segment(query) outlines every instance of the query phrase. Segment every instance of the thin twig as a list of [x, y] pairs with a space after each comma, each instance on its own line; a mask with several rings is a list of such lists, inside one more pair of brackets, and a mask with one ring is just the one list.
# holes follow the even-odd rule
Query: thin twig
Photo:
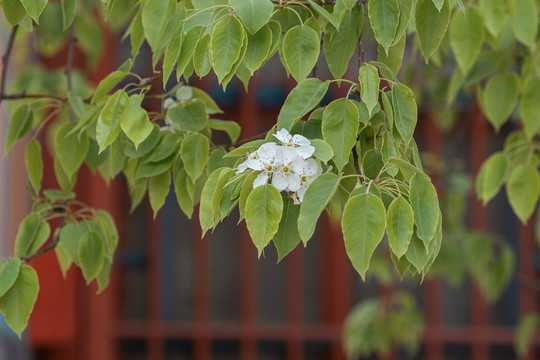
[[[74, 51], [75, 45], [77, 41], [76, 34], [75, 36], [74, 21], [70, 26], [70, 36], [68, 48], [68, 54], [66, 66], [65, 73], [67, 80], [67, 88], [68, 92], [72, 92], [72, 73], [73, 61]], [[73, 110], [70, 105], [69, 109], [70, 119], [71, 122], [75, 122], [75, 115]]]
[[7, 72], [9, 65], [9, 61], [11, 54], [14, 42], [15, 37], [18, 29], [18, 25], [15, 25], [12, 29], [4, 55], [2, 57], [2, 72], [0, 78], [0, 104], [5, 93], [5, 89], [7, 77]]
[[364, 50], [363, 42], [364, 32], [365, 23], [367, 18], [366, 13], [366, 4], [367, 0], [360, 0], [361, 6], [362, 4], [363, 18], [361, 30], [361, 31], [358, 44], [359, 54], [359, 59], [358, 68], [359, 70], [362, 66], [364, 62], [365, 57]]
[[[60, 232], [57, 232], [57, 233], [52, 241], [46, 246], [41, 249], [35, 253], [27, 256], [21, 257], [20, 260], [23, 261], [27, 263], [31, 260], [38, 257], [43, 255], [53, 249], [57, 246], [60, 240]], [[61, 218], [61, 223], [59, 227], [60, 230], [65, 224], [66, 223], [66, 219], [65, 212], [63, 212], [63, 214]]]
[[27, 94], [26, 92], [22, 92], [20, 93], [5, 95], [0, 96], [0, 101], [5, 100], [13, 100], [30, 99], [34, 98], [35, 99], [52, 99], [57, 100], [61, 102], [66, 102], [67, 98], [60, 96], [52, 94], [46, 94], [42, 93], [34, 94]]
[[[293, 5], [295, 4], [304, 5], [310, 6], [310, 3], [306, 1], [290, 1], [274, 0], [270, 0], [272, 3], [277, 4], [281, 7], [286, 5], [290, 3]], [[324, 2], [318, 3], [318, 5], [331, 5], [336, 3], [336, 1], [330, 1]]]

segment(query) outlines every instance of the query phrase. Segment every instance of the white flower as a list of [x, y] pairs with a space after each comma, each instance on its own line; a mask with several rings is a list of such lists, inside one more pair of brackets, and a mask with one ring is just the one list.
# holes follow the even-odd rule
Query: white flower
[[282, 129], [272, 136], [276, 137], [284, 146], [293, 147], [297, 154], [304, 159], [306, 159], [313, 155], [315, 148], [309, 144], [311, 144], [310, 140], [301, 135], [291, 135], [286, 129]]
[[317, 177], [322, 173], [322, 169], [320, 161], [311, 158], [306, 160], [300, 159], [296, 160], [292, 165], [293, 170], [300, 178], [300, 186], [296, 192], [298, 197], [299, 202], [302, 202], [306, 190], [313, 180]]
[[275, 164], [275, 170], [272, 175], [272, 185], [278, 189], [278, 191], [296, 191], [300, 186], [300, 177], [292, 169], [292, 164], [298, 159], [300, 159], [294, 149], [282, 146], [278, 146], [278, 152]]

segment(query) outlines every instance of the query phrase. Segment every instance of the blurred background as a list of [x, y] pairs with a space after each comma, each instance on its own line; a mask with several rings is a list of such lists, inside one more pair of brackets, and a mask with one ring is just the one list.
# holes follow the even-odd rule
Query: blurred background
[[[0, 359], [101, 359], [149, 360], [175, 359], [282, 359], [315, 360], [360, 359], [535, 359], [540, 353], [540, 336], [535, 335], [536, 321], [535, 313], [540, 287], [537, 271], [540, 265], [533, 224], [520, 225], [502, 192], [484, 208], [474, 195], [474, 180], [483, 161], [495, 150], [502, 149], [504, 138], [517, 127], [510, 121], [496, 135], [479, 109], [473, 94], [459, 93], [453, 107], [445, 107], [445, 97], [453, 67], [429, 66], [416, 58], [411, 45], [409, 62], [403, 64], [399, 79], [413, 85], [419, 105], [419, 122], [414, 136], [423, 154], [424, 166], [436, 184], [443, 209], [444, 229], [443, 248], [427, 279], [400, 277], [388, 259], [388, 249], [380, 246], [371, 264], [367, 281], [363, 283], [346, 256], [339, 223], [324, 216], [307, 248], [298, 248], [278, 264], [276, 250], [269, 246], [260, 260], [243, 223], [239, 225], [236, 213], [202, 239], [196, 213], [190, 221], [180, 210], [172, 193], [154, 221], [147, 199], [130, 215], [130, 201], [124, 179], [120, 176], [108, 185], [86, 167], [81, 170], [75, 190], [81, 201], [112, 212], [120, 233], [120, 244], [109, 288], [97, 296], [95, 283], [87, 288], [78, 269], [72, 269], [64, 280], [53, 252], [32, 261], [40, 278], [40, 294], [29, 327], [20, 343], [5, 325], [0, 325]], [[248, 93], [241, 82], [234, 79], [224, 93], [212, 76], [202, 79], [192, 76], [188, 83], [206, 90], [225, 111], [221, 119], [238, 121], [242, 126], [242, 138], [257, 135], [271, 128], [288, 93], [296, 83], [286, 77], [278, 58], [272, 60], [250, 81]], [[40, 30], [35, 35], [23, 34], [17, 39], [9, 80], [13, 87], [53, 88], [66, 63], [67, 37], [58, 35], [59, 8], [49, 4], [42, 17]], [[8, 105], [5, 101], [0, 109], [0, 257], [9, 256], [18, 226], [31, 205], [26, 189], [23, 142], [18, 144], [8, 158], [3, 154]], [[130, 56], [129, 42], [120, 40], [125, 27], [118, 12], [118, 29], [99, 22], [76, 21], [79, 27], [74, 64], [80, 80], [95, 84]], [[150, 50], [146, 48], [138, 57], [133, 71], [143, 76], [152, 75]], [[51, 155], [45, 161], [44, 188], [56, 188]], [[5, 48], [10, 28], [0, 19], [0, 49]], [[347, 89], [333, 86], [322, 104], [345, 94]], [[317, 63], [317, 77], [331, 78], [324, 60]], [[377, 49], [367, 42], [365, 59], [376, 60]], [[39, 84], [31, 82], [38, 73], [49, 79]], [[356, 79], [357, 72], [352, 65], [345, 78]], [[160, 103], [149, 101], [145, 106], [159, 110]]]

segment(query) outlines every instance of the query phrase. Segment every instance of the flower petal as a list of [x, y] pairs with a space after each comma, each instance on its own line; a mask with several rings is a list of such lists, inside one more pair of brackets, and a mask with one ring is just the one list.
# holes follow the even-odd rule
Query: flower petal
[[315, 149], [313, 146], [309, 145], [304, 145], [294, 148], [297, 154], [303, 158], [304, 159], [306, 159], [313, 155]]
[[288, 188], [287, 186], [288, 191], [297, 191], [300, 187], [301, 183], [300, 181], [300, 177], [296, 174], [290, 174], [287, 176]]
[[276, 155], [277, 149], [277, 144], [272, 142], [262, 144], [257, 151], [257, 152], [261, 161], [265, 164], [272, 164], [274, 161]]
[[264, 165], [259, 159], [255, 159], [249, 158], [245, 161], [246, 166], [251, 169], [256, 170], [264, 170]]
[[236, 173], [237, 174], [243, 173], [244, 171], [248, 169], [247, 161], [244, 161], [244, 162], [238, 165]]
[[292, 138], [290, 134], [286, 129], [282, 128], [282, 129], [277, 132], [277, 133], [272, 136], [276, 137], [282, 144], [286, 145], [290, 143]]
[[304, 195], [307, 188], [307, 185], [302, 185], [297, 191], [298, 199], [300, 203], [303, 201]]
[[291, 169], [297, 174], [300, 176], [304, 175], [304, 166], [305, 160], [300, 157], [298, 157], [292, 162], [291, 167]]
[[309, 177], [315, 176], [318, 173], [319, 169], [319, 165], [315, 159], [311, 158], [305, 161], [304, 170], [304, 174]]
[[303, 136], [298, 134], [297, 134], [292, 137], [292, 143], [295, 145], [301, 146], [310, 145], [310, 140], [309, 140]]
[[253, 188], [255, 188], [259, 186], [264, 185], [266, 184], [269, 176], [268, 173], [264, 172], [262, 172], [256, 177], [253, 183]]
[[271, 184], [280, 192], [285, 190], [288, 186], [287, 177], [283, 172], [277, 171], [278, 172], [273, 172], [272, 176], [272, 180]]

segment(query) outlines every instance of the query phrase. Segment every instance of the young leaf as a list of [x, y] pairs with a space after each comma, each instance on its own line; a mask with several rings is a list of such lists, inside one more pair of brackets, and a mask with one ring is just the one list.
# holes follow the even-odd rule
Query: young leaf
[[39, 143], [33, 138], [28, 145], [26, 150], [25, 157], [25, 163], [30, 182], [37, 193], [39, 193], [41, 186], [41, 182], [43, 175], [43, 164], [41, 156], [41, 147]]
[[370, 0], [368, 3], [368, 13], [372, 29], [378, 42], [385, 50], [386, 54], [388, 54], [388, 50], [394, 41], [394, 40], [399, 23], [399, 18], [400, 16], [398, 2], [397, 0]]
[[417, 122], [417, 106], [415, 101], [413, 92], [407, 86], [398, 83], [394, 85], [392, 92], [392, 98], [394, 109], [394, 120], [396, 128], [404, 140], [408, 143], [411, 141]]
[[492, 199], [499, 191], [502, 186], [506, 181], [510, 168], [510, 164], [508, 159], [505, 154], [501, 152], [498, 152], [491, 155], [484, 163], [481, 168], [477, 180], [478, 184], [477, 185], [478, 195], [483, 201], [484, 205]]
[[474, 64], [484, 41], [484, 25], [482, 17], [478, 10], [474, 8], [470, 8], [466, 11], [455, 11], [452, 17], [450, 28], [450, 44], [458, 65], [463, 74], [467, 74]]
[[346, 13], [337, 30], [327, 27], [324, 37], [323, 48], [327, 64], [334, 78], [338, 79], [343, 76], [348, 67], [349, 61], [356, 49], [362, 25], [363, 18], [360, 7], [354, 7], [352, 11]]
[[272, 3], [266, 0], [229, 0], [229, 3], [242, 22], [250, 33], [254, 34], [257, 32], [267, 23], [271, 16], [273, 11], [273, 7]]
[[525, 133], [528, 138], [532, 138], [540, 129], [540, 80], [536, 77], [530, 77], [525, 82], [523, 89], [520, 111], [522, 117]]
[[19, 226], [15, 242], [15, 248], [14, 253], [15, 257], [21, 257], [33, 254], [36, 251], [43, 245], [50, 235], [50, 227], [46, 221], [42, 221], [36, 213], [32, 213], [25, 217]]
[[417, 229], [417, 235], [424, 243], [427, 248], [436, 231], [439, 218], [439, 209], [437, 195], [435, 188], [431, 182], [426, 177], [417, 175], [415, 174], [410, 182], [410, 200], [414, 215], [414, 219]]
[[78, 263], [81, 269], [87, 284], [89, 284], [99, 273], [103, 265], [104, 255], [104, 242], [102, 236], [98, 232], [91, 230], [85, 231], [80, 240], [78, 248], [78, 257], [79, 261]]
[[2, 0], [1, 3], [4, 15], [10, 24], [13, 26], [17, 25], [26, 15], [26, 11], [21, 2], [21, 0]]
[[149, 178], [148, 188], [148, 192], [150, 203], [154, 213], [154, 220], [156, 217], [158, 212], [165, 202], [167, 195], [169, 191], [171, 180], [171, 173], [167, 171], [157, 176]]
[[125, 109], [128, 98], [127, 94], [122, 90], [118, 90], [115, 94], [109, 97], [98, 118], [96, 129], [96, 137], [99, 147], [99, 153], [103, 152], [109, 145], [113, 143], [121, 132], [121, 122]]
[[193, 56], [194, 51], [199, 40], [201, 34], [202, 28], [201, 26], [193, 26], [187, 33], [181, 43], [181, 48], [180, 48], [177, 66], [176, 73], [177, 80], [179, 80], [189, 66], [191, 60]]
[[184, 21], [179, 21], [172, 37], [167, 47], [163, 60], [163, 85], [165, 89], [167, 84], [174, 67], [178, 62], [181, 48], [183, 43], [184, 35], [183, 28], [184, 30]]
[[162, 37], [163, 37], [170, 19], [172, 18], [176, 11], [176, 0], [146, 0], [142, 9], [142, 23], [145, 36], [150, 46], [154, 52], [158, 52], [162, 43]]
[[208, 74], [211, 68], [210, 45], [211, 36], [208, 33], [199, 40], [195, 48], [193, 55], [193, 66], [195, 71], [198, 76], [202, 78]]
[[244, 31], [240, 21], [233, 16], [228, 16], [220, 21], [216, 24], [212, 33], [211, 45], [210, 46], [211, 52], [212, 66], [217, 76], [220, 83], [231, 71], [234, 65], [237, 61], [241, 53], [244, 39]]
[[342, 98], [334, 101], [325, 108], [322, 121], [322, 132], [324, 136], [324, 140], [331, 146], [334, 152], [333, 161], [340, 172], [344, 166], [348, 161], [351, 150], [356, 141], [359, 124], [359, 116], [358, 111], [352, 100]]
[[226, 168], [219, 168], [213, 172], [208, 178], [202, 190], [200, 204], [199, 215], [199, 219], [202, 231], [201, 239], [208, 230], [214, 226], [214, 214], [212, 206], [212, 200], [218, 184], [219, 179], [221, 172]]
[[127, 101], [121, 118], [120, 125], [122, 130], [135, 146], [135, 150], [150, 135], [154, 127], [150, 121], [147, 112], [140, 106], [144, 97], [143, 95], [132, 95]]
[[305, 79], [312, 70], [316, 63], [319, 56], [320, 48], [320, 34], [307, 25], [298, 25], [288, 30], [283, 40], [283, 54], [287, 67], [298, 83]]
[[22, 265], [14, 285], [0, 298], [0, 312], [3, 314], [7, 324], [20, 338], [22, 332], [27, 325], [29, 317], [33, 309], [39, 289], [39, 284], [37, 275], [34, 269], [27, 265]]
[[258, 250], [258, 256], [260, 257], [265, 246], [267, 245], [278, 230], [283, 210], [283, 201], [281, 196], [277, 189], [271, 185], [267, 184], [258, 187], [254, 189], [247, 198], [246, 209], [246, 222], [248, 230], [253, 241]]
[[445, 0], [440, 12], [436, 7], [432, 0], [418, 0], [415, 7], [415, 21], [421, 50], [427, 63], [440, 44], [448, 27], [450, 20], [451, 11], [450, 7], [449, 0]]
[[91, 102], [94, 104], [104, 99], [109, 92], [122, 80], [128, 75], [125, 71], [114, 71], [106, 76], [99, 84], [96, 89], [92, 98]]
[[514, 33], [516, 38], [532, 50], [534, 50], [536, 43], [536, 37], [538, 29], [538, 10], [536, 0], [509, 0], [508, 4], [510, 8], [512, 17]]
[[421, 273], [424, 268], [427, 264], [429, 260], [429, 256], [427, 248], [425, 246], [426, 243], [419, 238], [415, 232], [412, 237], [405, 256], [410, 263], [415, 267], [418, 273]]
[[338, 21], [340, 24], [341, 22], [349, 11], [352, 10], [357, 1], [353, 0], [337, 0], [334, 6], [333, 13], [334, 16]]
[[539, 314], [531, 313], [522, 317], [519, 322], [515, 336], [515, 340], [514, 347], [517, 355], [521, 357], [525, 356], [530, 345], [533, 337], [540, 323], [540, 319], [538, 315]]
[[338, 29], [340, 25], [336, 18], [325, 9], [316, 3], [312, 0], [307, 0], [313, 10], [323, 17], [336, 29]]
[[267, 57], [271, 49], [272, 43], [272, 31], [268, 25], [264, 25], [259, 31], [252, 35], [248, 35], [248, 43], [245, 56], [243, 60], [245, 65], [252, 75], [258, 69], [259, 69]]
[[379, 91], [379, 85], [380, 81], [377, 69], [373, 66], [369, 64], [365, 64], [360, 68], [359, 73], [359, 80], [361, 87], [361, 99], [366, 105], [370, 117], [372, 116], [372, 112], [376, 105], [378, 105]]
[[21, 261], [16, 257], [11, 258], [6, 262], [1, 261], [0, 268], [0, 298], [14, 285], [19, 274], [21, 266]]
[[198, 100], [194, 102], [190, 103], [185, 106], [181, 107], [180, 106], [171, 108], [167, 111], [167, 115], [171, 121], [179, 126], [182, 130], [190, 132], [194, 132], [199, 131], [205, 128], [208, 123], [208, 119], [204, 104]]
[[349, 199], [345, 207], [341, 223], [347, 254], [353, 265], [364, 281], [365, 279], [365, 274], [368, 268], [371, 257], [375, 249], [382, 239], [385, 231], [386, 223], [386, 214], [384, 206], [381, 199], [371, 194], [362, 194]]
[[388, 209], [387, 216], [387, 231], [390, 247], [393, 253], [400, 259], [407, 251], [413, 232], [413, 227], [414, 223], [413, 216], [413, 212], [412, 208], [406, 199], [402, 197], [398, 197], [392, 201]]
[[315, 149], [313, 156], [320, 160], [326, 164], [329, 160], [331, 160], [334, 155], [334, 153], [332, 147], [325, 141], [321, 139], [312, 139], [311, 144]]
[[520, 165], [512, 170], [506, 187], [507, 191], [507, 195], [511, 206], [514, 211], [523, 224], [525, 224], [534, 211], [540, 192], [540, 179], [536, 167], [531, 165]]
[[290, 92], [278, 116], [277, 125], [277, 129], [282, 129], [291, 130], [296, 122], [318, 105], [327, 92], [329, 85], [329, 81], [322, 82], [316, 78], [310, 78], [302, 81]]
[[338, 176], [332, 173], [328, 173], [319, 176], [310, 184], [305, 193], [303, 201], [300, 207], [300, 211], [298, 221], [298, 231], [305, 245], [311, 237], [312, 237], [319, 217], [324, 209], [332, 198], [336, 191], [339, 185], [340, 179]]
[[197, 180], [200, 176], [208, 160], [209, 144], [208, 138], [200, 134], [196, 133], [188, 136], [182, 141], [180, 153], [183, 162], [187, 173], [191, 179], [193, 181]]
[[398, 41], [402, 38], [406, 31], [413, 13], [413, 0], [398, 0], [399, 12], [399, 23], [396, 32], [393, 45], [396, 45]]
[[183, 167], [179, 169], [175, 168], [174, 175], [174, 183], [177, 202], [182, 210], [190, 220], [192, 215], [194, 206], [192, 196], [193, 190], [193, 185], [186, 172]]
[[21, 138], [29, 131], [32, 124], [32, 113], [29, 109], [27, 105], [22, 105], [17, 108], [14, 112], [8, 124], [8, 127], [6, 132], [5, 147], [5, 153], [8, 155], [15, 142]]
[[506, 6], [504, 0], [480, 0], [480, 11], [484, 19], [484, 24], [486, 28], [490, 33], [493, 37], [497, 38], [502, 28], [506, 12]]
[[240, 136], [241, 128], [237, 122], [233, 121], [227, 121], [215, 119], [208, 119], [208, 125], [210, 129], [216, 130], [225, 131], [229, 137], [232, 142], [236, 142]]
[[273, 241], [278, 253], [278, 262], [280, 261], [296, 247], [300, 243], [301, 239], [298, 230], [298, 219], [300, 208], [300, 206], [294, 204], [294, 200], [290, 198], [283, 198], [283, 210], [281, 219], [278, 230], [274, 236]]
[[38, 25], [39, 23], [39, 18], [42, 12], [48, 1], [49, 0], [20, 0], [27, 12]]
[[61, 0], [62, 13], [63, 25], [63, 30], [65, 31], [70, 26], [73, 21], [75, 15], [76, 5], [76, 0]]
[[480, 102], [486, 116], [495, 128], [498, 131], [512, 113], [517, 101], [519, 89], [519, 78], [517, 74], [511, 72], [506, 74], [499, 74], [495, 75], [489, 79], [483, 92], [483, 101]]
[[55, 139], [56, 156], [61, 164], [62, 168], [69, 179], [72, 179], [78, 170], [85, 158], [88, 150], [89, 142], [88, 137], [86, 132], [83, 132], [80, 137], [76, 133], [66, 134], [70, 133], [75, 125], [68, 122], [61, 127], [56, 134]]

